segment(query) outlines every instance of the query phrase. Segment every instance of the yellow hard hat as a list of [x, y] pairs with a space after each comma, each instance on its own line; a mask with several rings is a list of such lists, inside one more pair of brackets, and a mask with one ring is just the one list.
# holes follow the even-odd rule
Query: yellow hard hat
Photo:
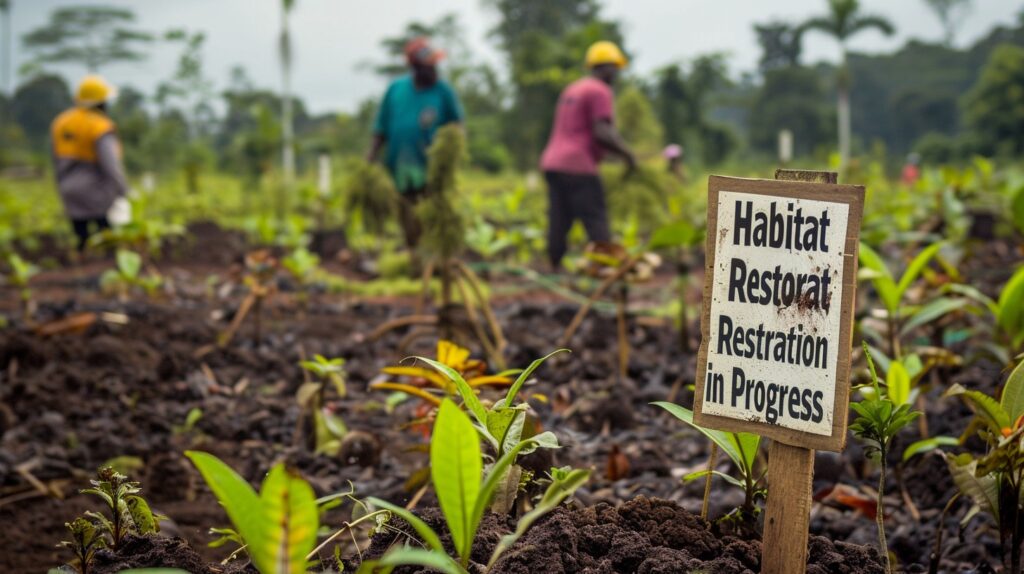
[[616, 66], [620, 69], [625, 68], [628, 62], [627, 59], [620, 49], [615, 43], [608, 41], [598, 41], [590, 46], [586, 54], [585, 64], [589, 69], [599, 65], [612, 64]]
[[76, 96], [76, 103], [81, 106], [94, 106], [105, 102], [113, 97], [116, 93], [115, 88], [106, 82], [101, 76], [95, 75], [88, 75], [79, 84]]

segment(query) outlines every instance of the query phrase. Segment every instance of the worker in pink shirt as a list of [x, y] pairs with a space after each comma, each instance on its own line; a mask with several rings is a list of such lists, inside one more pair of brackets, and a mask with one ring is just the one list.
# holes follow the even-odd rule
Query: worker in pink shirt
[[613, 42], [601, 41], [592, 45], [586, 53], [586, 65], [590, 72], [588, 76], [574, 82], [564, 89], [560, 96], [550, 137], [539, 164], [549, 187], [549, 205], [548, 256], [554, 270], [558, 270], [567, 249], [567, 236], [576, 219], [582, 220], [590, 242], [607, 242], [611, 240], [604, 189], [598, 171], [598, 166], [604, 154], [609, 152], [622, 158], [630, 170], [635, 169], [635, 156], [614, 126], [614, 96], [612, 86], [628, 60]]

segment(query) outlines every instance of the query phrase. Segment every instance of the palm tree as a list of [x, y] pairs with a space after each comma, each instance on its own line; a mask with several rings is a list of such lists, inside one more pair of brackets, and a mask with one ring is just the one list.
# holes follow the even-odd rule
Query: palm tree
[[826, 33], [836, 39], [840, 47], [841, 57], [837, 80], [838, 108], [838, 126], [840, 161], [840, 171], [844, 171], [848, 164], [850, 153], [851, 124], [849, 92], [851, 83], [847, 60], [847, 43], [850, 38], [860, 32], [873, 29], [879, 30], [886, 35], [892, 35], [895, 30], [894, 26], [882, 16], [861, 13], [859, 0], [828, 0], [829, 8], [828, 15], [810, 19], [800, 26], [800, 32], [814, 30]]
[[294, 183], [295, 169], [293, 117], [291, 86], [292, 56], [292, 48], [289, 29], [289, 19], [290, 13], [294, 6], [296, 0], [282, 0], [282, 9], [281, 32], [279, 43], [279, 53], [282, 75], [282, 157], [284, 185], [278, 192], [278, 210], [279, 223], [283, 224], [286, 197], [290, 197]]

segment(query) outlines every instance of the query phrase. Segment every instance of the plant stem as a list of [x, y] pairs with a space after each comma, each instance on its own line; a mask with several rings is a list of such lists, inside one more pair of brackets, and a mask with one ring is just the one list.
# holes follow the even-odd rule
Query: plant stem
[[709, 456], [705, 486], [701, 514], [702, 519], [707, 520], [709, 507], [709, 502], [711, 490], [712, 472], [715, 466], [718, 452], [718, 444], [711, 440], [711, 450]]
[[879, 546], [883, 557], [883, 563], [887, 574], [891, 574], [892, 570], [887, 545], [884, 520], [885, 515], [884, 508], [884, 494], [886, 478], [885, 449], [880, 451], [881, 457], [881, 466], [878, 490], [876, 521], [878, 529]]
[[627, 377], [630, 351], [627, 330], [627, 314], [628, 286], [624, 283], [620, 286], [617, 298], [617, 328], [619, 364], [619, 379], [622, 383]]

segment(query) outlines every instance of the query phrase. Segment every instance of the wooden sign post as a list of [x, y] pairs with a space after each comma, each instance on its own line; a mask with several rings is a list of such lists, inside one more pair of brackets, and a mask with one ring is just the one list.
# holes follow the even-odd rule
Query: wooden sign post
[[814, 450], [841, 451], [845, 445], [849, 394], [849, 378], [859, 234], [863, 211], [864, 187], [836, 184], [836, 173], [777, 170], [775, 181], [716, 177], [709, 178], [708, 226], [702, 331], [693, 418], [701, 426], [731, 432], [749, 432], [770, 438], [768, 473], [769, 489], [762, 549], [762, 574], [792, 574], [806, 572], [807, 548]]

